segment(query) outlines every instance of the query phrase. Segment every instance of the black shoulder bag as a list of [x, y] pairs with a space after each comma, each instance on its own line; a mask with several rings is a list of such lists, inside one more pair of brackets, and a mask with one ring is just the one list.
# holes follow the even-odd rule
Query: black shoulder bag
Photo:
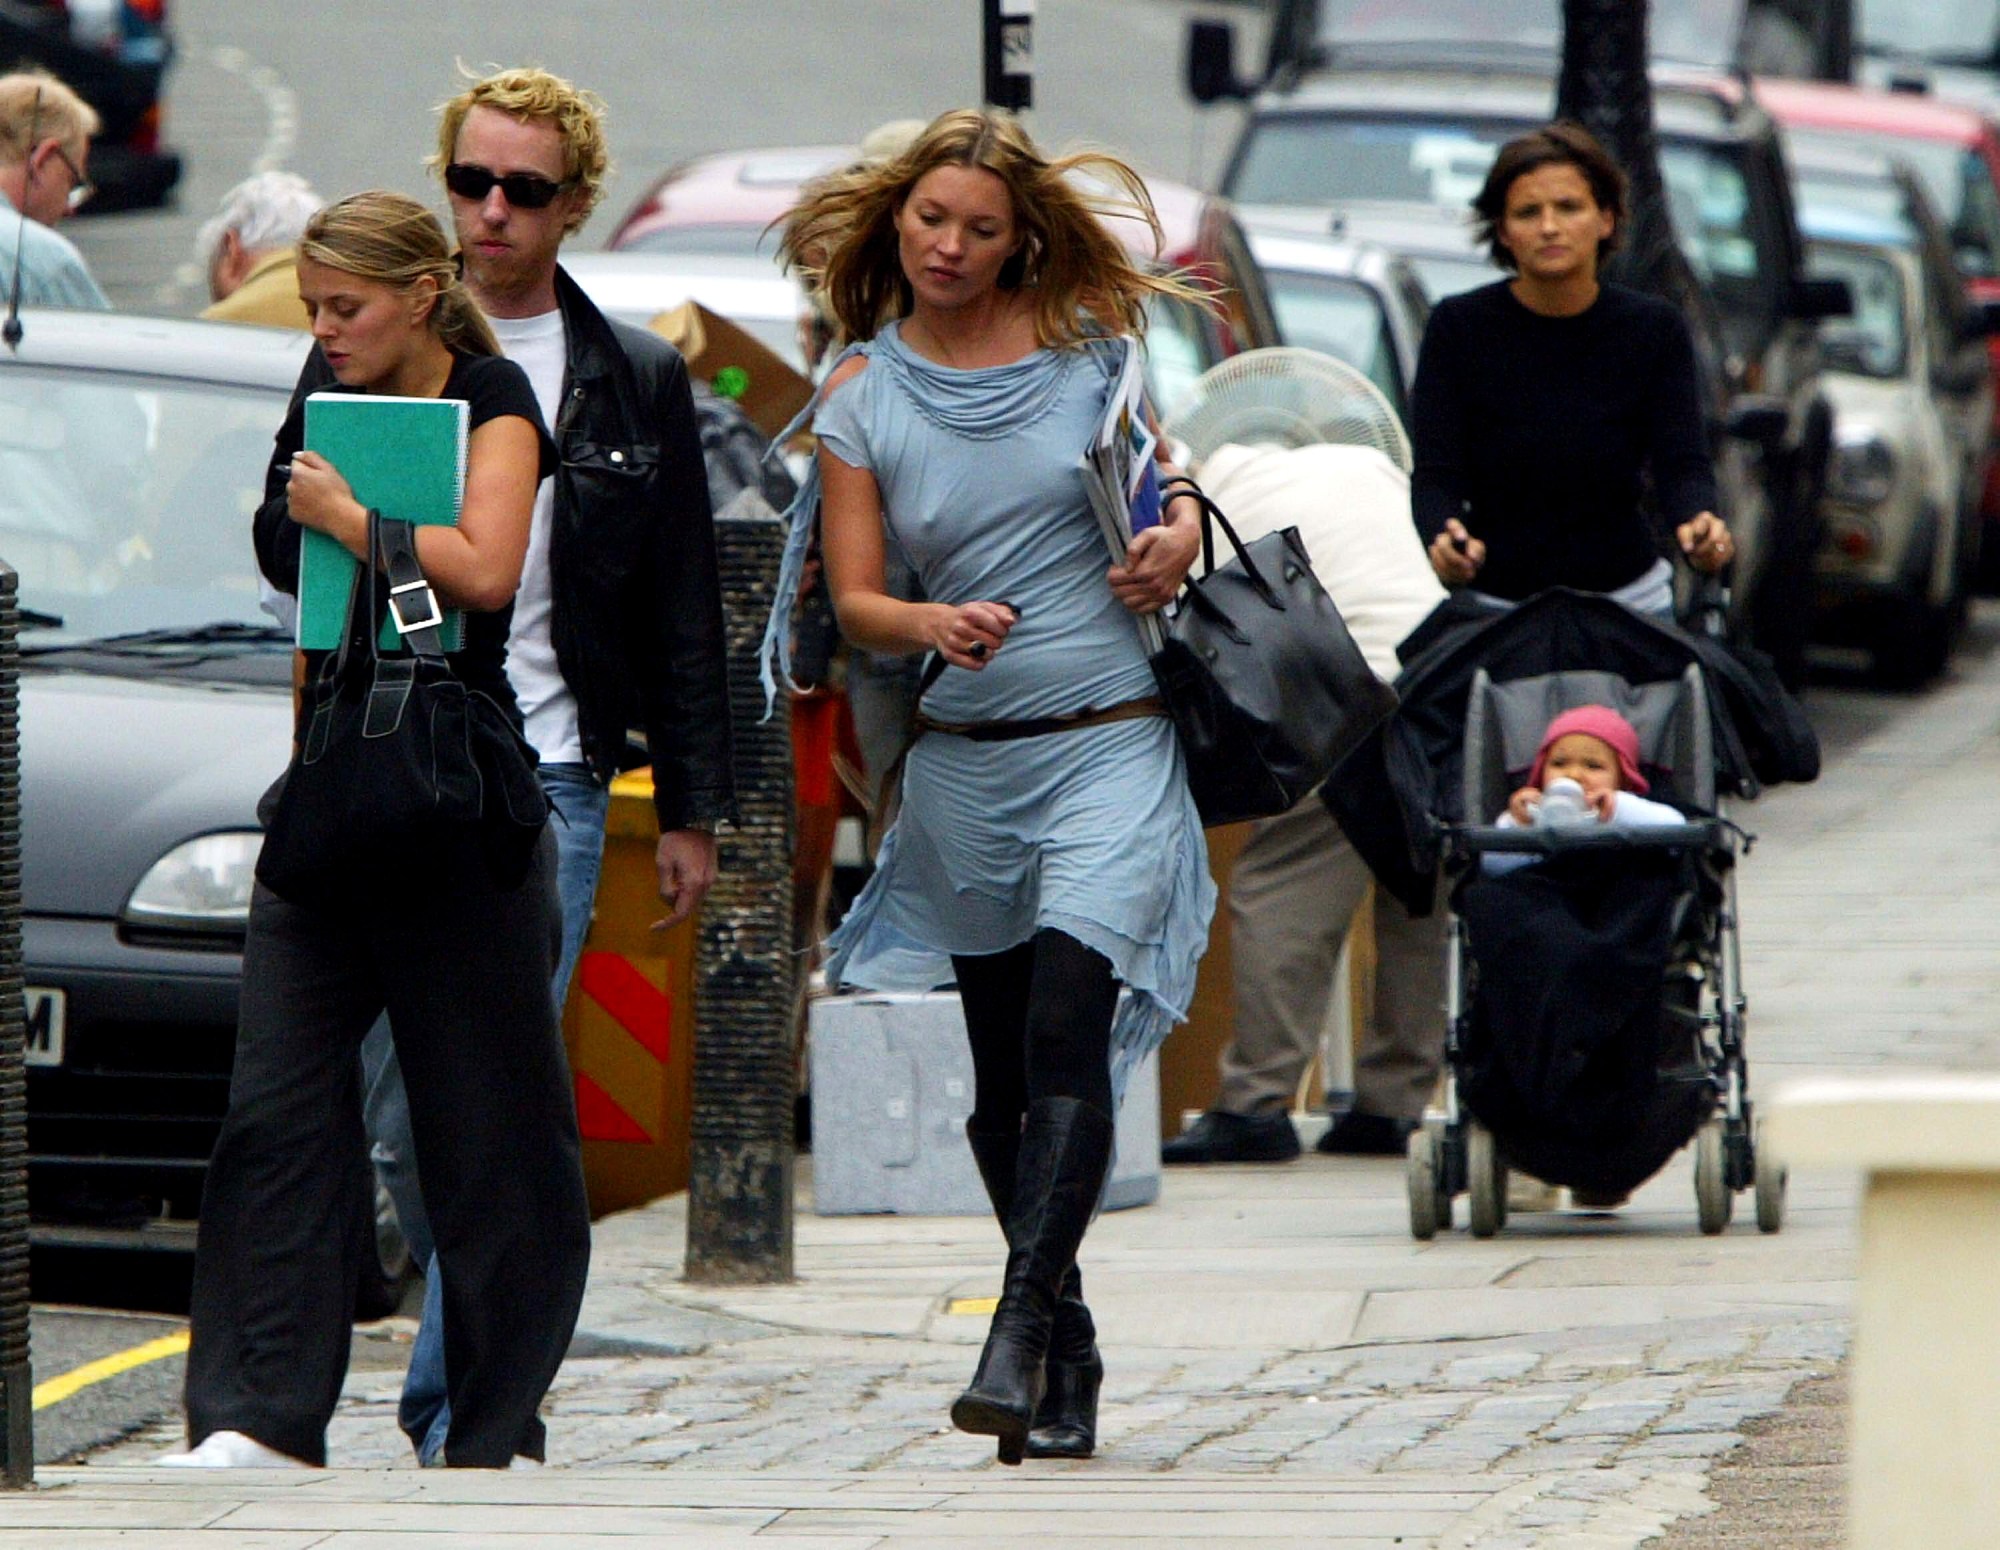
[[[1398, 696], [1369, 668], [1332, 601], [1316, 578], [1296, 528], [1281, 529], [1244, 545], [1213, 501], [1185, 478], [1168, 481], [1162, 499], [1189, 496], [1202, 506], [1204, 576], [1189, 579], [1177, 610], [1165, 623], [1166, 641], [1150, 662], [1181, 740], [1192, 793], [1204, 824], [1210, 827], [1283, 813], [1312, 792], [1352, 750], [1394, 710]], [[1213, 527], [1219, 524], [1235, 555], [1218, 568], [1214, 561]]]
[[[500, 886], [513, 886], [525, 873], [551, 808], [535, 772], [537, 757], [498, 702], [459, 681], [441, 645], [441, 606], [417, 562], [412, 524], [369, 512], [370, 555], [353, 588], [344, 642], [304, 688], [299, 742], [269, 815], [256, 875], [271, 891], [296, 902], [326, 901], [346, 889], [415, 884], [412, 869], [463, 852], [470, 839]], [[377, 643], [384, 613], [392, 618], [408, 652], [384, 654]]]

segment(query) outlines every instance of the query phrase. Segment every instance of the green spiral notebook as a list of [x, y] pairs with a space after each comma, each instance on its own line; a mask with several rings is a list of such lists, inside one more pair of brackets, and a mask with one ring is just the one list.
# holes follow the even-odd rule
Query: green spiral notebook
[[[307, 396], [304, 447], [320, 455], [345, 477], [362, 505], [380, 510], [385, 516], [420, 523], [457, 523], [463, 495], [469, 408], [464, 400], [321, 392]], [[302, 532], [296, 644], [307, 650], [335, 649], [340, 645], [360, 564], [344, 546], [320, 532]], [[460, 610], [447, 609], [441, 634], [445, 650], [456, 651], [463, 647], [464, 621]], [[384, 648], [396, 648], [401, 640], [392, 620], [385, 620], [379, 641]]]

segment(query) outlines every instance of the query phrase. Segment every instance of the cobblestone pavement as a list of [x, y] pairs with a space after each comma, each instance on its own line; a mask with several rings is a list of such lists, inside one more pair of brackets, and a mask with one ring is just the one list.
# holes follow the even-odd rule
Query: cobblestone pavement
[[[1853, 1180], [1796, 1173], [1785, 1232], [1765, 1237], [1743, 1220], [1717, 1239], [1698, 1235], [1685, 1156], [1614, 1214], [1523, 1214], [1487, 1243], [1455, 1231], [1425, 1245], [1408, 1238], [1400, 1164], [1308, 1156], [1288, 1166], [1170, 1170], [1158, 1206], [1104, 1216], [1085, 1245], [1085, 1275], [1109, 1364], [1099, 1459], [1001, 1471], [986, 1447], [945, 1427], [944, 1407], [968, 1374], [985, 1319], [953, 1306], [997, 1291], [999, 1235], [981, 1220], [799, 1216], [796, 1284], [722, 1290], [679, 1279], [685, 1204], [674, 1199], [600, 1222], [584, 1331], [549, 1400], [552, 1463], [651, 1471], [667, 1494], [725, 1478], [961, 1479], [972, 1494], [1151, 1478], [1169, 1501], [1213, 1481], [1266, 1482], [1273, 1502], [1300, 1504], [1315, 1487], [1380, 1489], [1406, 1513], [1384, 1544], [1502, 1550], [1533, 1546], [1633, 1547], [1709, 1507], [1710, 1469], [1804, 1379], [1833, 1371], [1845, 1352], [1854, 1252]], [[2000, 885], [1985, 860], [2000, 847], [2000, 802], [1989, 769], [2000, 726], [2000, 659], [1982, 649], [1942, 689], [1855, 736], [1816, 786], [1773, 793], [1746, 813], [1762, 837], [1742, 879], [1754, 1075], [1764, 1093], [1788, 1074], [1882, 1064], [1990, 1064], [2000, 964]], [[329, 1443], [339, 1465], [408, 1467], [392, 1415], [409, 1326], [390, 1323], [365, 1334]], [[93, 1457], [95, 1465], [144, 1462], [175, 1440], [165, 1427]], [[1241, 1543], [1189, 1521], [1178, 1542]], [[1453, 1493], [1444, 1516], [1425, 1491]]]

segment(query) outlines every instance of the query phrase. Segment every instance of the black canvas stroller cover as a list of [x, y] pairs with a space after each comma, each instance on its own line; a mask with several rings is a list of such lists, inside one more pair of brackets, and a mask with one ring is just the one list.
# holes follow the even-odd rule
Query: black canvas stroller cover
[[[1818, 745], [1802, 713], [1763, 663], [1592, 594], [1554, 590], [1507, 612], [1448, 603], [1406, 643], [1398, 712], [1329, 782], [1326, 800], [1381, 882], [1414, 908], [1430, 907], [1440, 867], [1453, 892], [1457, 939], [1447, 1050], [1451, 1114], [1459, 1103], [1495, 1136], [1508, 1162], [1542, 1179], [1609, 1197], [1640, 1185], [1701, 1127], [1742, 1067], [1737, 1010], [1719, 1005], [1725, 956], [1734, 977], [1734, 924], [1725, 906], [1736, 832], [1714, 818], [1719, 794], [1753, 795], [1763, 784], [1816, 776]], [[1591, 702], [1615, 707], [1635, 726], [1652, 792], [1702, 821], [1659, 830], [1495, 831], [1490, 827], [1556, 711]], [[1496, 848], [1537, 848], [1534, 865], [1487, 876], [1480, 859]]]
[[1701, 667], [1709, 703], [1715, 788], [1747, 799], [1769, 784], [1812, 781], [1819, 772], [1818, 738], [1763, 656], [1638, 614], [1605, 596], [1557, 588], [1503, 612], [1456, 594], [1431, 614], [1398, 649], [1405, 666], [1394, 683], [1401, 702], [1396, 712], [1341, 764], [1323, 787], [1323, 798], [1379, 883], [1417, 914], [1433, 908], [1444, 823], [1486, 822], [1492, 815], [1463, 812], [1463, 731], [1474, 674], [1483, 668], [1496, 683], [1577, 669], [1599, 669], [1635, 684], [1679, 679], [1690, 665]]

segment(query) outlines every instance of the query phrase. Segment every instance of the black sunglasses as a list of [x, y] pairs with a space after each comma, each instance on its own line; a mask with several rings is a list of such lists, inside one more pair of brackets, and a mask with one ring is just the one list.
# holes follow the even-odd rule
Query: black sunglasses
[[548, 207], [560, 193], [572, 186], [568, 181], [559, 183], [531, 173], [512, 173], [500, 175], [482, 166], [454, 162], [445, 167], [444, 182], [451, 194], [470, 200], [484, 200], [497, 184], [510, 206], [523, 209], [539, 210]]

